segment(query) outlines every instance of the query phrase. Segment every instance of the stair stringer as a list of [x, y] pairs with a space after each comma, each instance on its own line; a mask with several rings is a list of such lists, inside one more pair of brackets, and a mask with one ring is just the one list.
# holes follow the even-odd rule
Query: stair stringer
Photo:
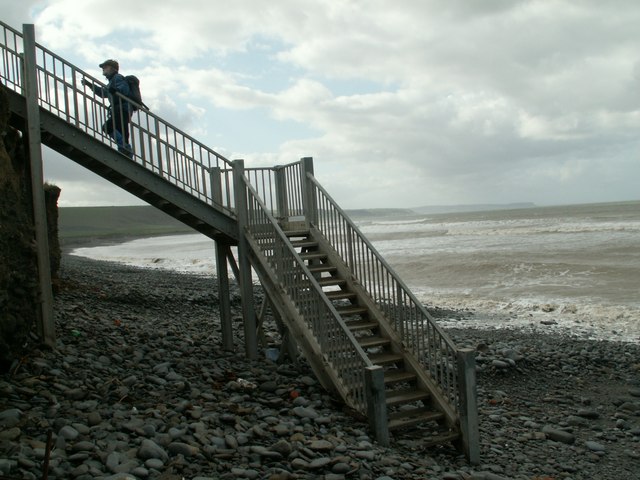
[[[295, 343], [301, 350], [322, 386], [329, 392], [336, 394], [350, 407], [357, 411], [364, 413], [358, 405], [349, 389], [345, 386], [324, 354], [313, 333], [308, 327], [303, 317], [286, 292], [279, 283], [267, 259], [262, 253], [258, 244], [248, 234], [247, 239], [249, 244], [250, 262], [257, 274], [262, 286], [272, 305], [277, 311]], [[356, 342], [353, 349], [359, 348]]]
[[459, 431], [460, 425], [460, 420], [456, 410], [445, 397], [441, 389], [418, 359], [406, 346], [386, 316], [375, 303], [367, 290], [354, 276], [342, 258], [319, 230], [312, 226], [309, 230], [311, 236], [318, 244], [320, 250], [327, 254], [330, 263], [337, 268], [339, 276], [346, 281], [350, 290], [356, 293], [358, 304], [366, 307], [371, 318], [378, 322], [382, 336], [391, 340], [391, 351], [403, 356], [405, 369], [416, 375], [418, 385], [430, 393], [434, 408], [443, 413], [448, 427]]

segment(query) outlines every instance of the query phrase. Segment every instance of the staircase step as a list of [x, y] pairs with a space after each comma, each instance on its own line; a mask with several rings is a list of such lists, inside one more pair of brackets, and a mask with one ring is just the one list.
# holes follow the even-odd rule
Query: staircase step
[[318, 247], [318, 243], [312, 240], [294, 240], [290, 242], [294, 247], [299, 248], [316, 248]]
[[385, 385], [388, 385], [403, 382], [410, 382], [415, 380], [417, 376], [413, 373], [402, 370], [389, 370], [384, 372], [384, 381]]
[[380, 346], [385, 346], [390, 344], [390, 339], [377, 336], [372, 336], [368, 337], [363, 337], [356, 339], [362, 348], [370, 348]]
[[411, 389], [401, 390], [396, 391], [386, 392], [386, 402], [387, 406], [394, 406], [405, 403], [410, 403], [430, 398], [429, 392], [423, 390]]
[[318, 282], [321, 287], [330, 286], [340, 286], [346, 284], [346, 281], [342, 279], [333, 277], [328, 277], [330, 278], [322, 278], [318, 280]]
[[430, 422], [436, 422], [441, 420], [445, 417], [443, 413], [431, 410], [427, 408], [418, 408], [414, 409], [406, 410], [389, 414], [389, 418], [388, 425], [390, 430], [408, 427]]
[[313, 273], [330, 273], [335, 272], [337, 271], [337, 267], [326, 264], [322, 264], [324, 265], [310, 266], [308, 267], [309, 271]]
[[368, 313], [368, 308], [355, 305], [349, 305], [347, 306], [336, 306], [336, 310], [343, 316], [358, 315], [363, 315]]
[[326, 297], [330, 300], [334, 301], [339, 300], [351, 299], [356, 298], [356, 294], [353, 292], [340, 290], [336, 290], [336, 291], [325, 292]]
[[299, 254], [302, 259], [305, 260], [327, 259], [327, 254], [320, 252], [305, 252]]
[[347, 322], [347, 326], [352, 332], [362, 330], [373, 330], [378, 328], [379, 324], [374, 321], [368, 321], [365, 320], [361, 321]]
[[368, 355], [369, 359], [376, 365], [382, 365], [402, 362], [405, 358], [400, 354], [386, 352], [382, 352], [384, 353], [380, 353], [372, 354]]
[[290, 231], [284, 231], [285, 235], [290, 238], [301, 237], [307, 237], [311, 234], [309, 230], [292, 230]]

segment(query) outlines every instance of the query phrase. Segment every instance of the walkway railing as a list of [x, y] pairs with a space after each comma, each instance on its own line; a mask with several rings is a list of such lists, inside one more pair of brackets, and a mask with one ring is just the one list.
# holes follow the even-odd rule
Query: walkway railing
[[303, 175], [302, 162], [295, 162], [284, 166], [245, 168], [245, 174], [249, 183], [255, 190], [269, 212], [279, 219], [304, 216], [305, 212], [302, 187], [302, 179]]
[[[233, 210], [233, 195], [231, 191], [230, 162], [224, 157], [149, 111], [142, 108], [133, 113], [131, 121], [131, 135], [130, 142], [133, 148], [132, 160], [203, 201], [229, 211]], [[82, 80], [86, 79], [96, 85], [104, 85], [98, 80], [40, 45], [36, 45], [37, 81], [40, 107], [63, 119], [83, 132], [109, 146], [116, 148], [116, 143], [103, 129], [110, 109], [105, 100], [96, 96], [90, 88], [83, 86]], [[21, 33], [0, 22], [0, 79], [5, 87], [22, 94], [24, 86], [21, 61], [24, 45]], [[127, 102], [120, 94], [116, 94], [115, 102]]]
[[366, 412], [367, 404], [365, 388], [365, 368], [373, 365], [331, 303], [323, 293], [322, 289], [283, 231], [256, 189], [252, 186], [249, 178], [245, 176], [244, 180], [248, 193], [248, 212], [247, 233], [258, 246], [261, 254], [265, 258], [277, 280], [295, 306], [307, 328], [312, 334], [325, 360], [331, 367], [341, 385], [346, 388], [347, 404], [362, 413]]
[[459, 404], [458, 352], [454, 343], [438, 325], [425, 308], [361, 232], [312, 175], [308, 175], [306, 180], [311, 192], [310, 197], [315, 200], [315, 226], [327, 239], [349, 268], [352, 274], [366, 290], [401, 338], [406, 348], [412, 352], [440, 388], [443, 395], [456, 412]]

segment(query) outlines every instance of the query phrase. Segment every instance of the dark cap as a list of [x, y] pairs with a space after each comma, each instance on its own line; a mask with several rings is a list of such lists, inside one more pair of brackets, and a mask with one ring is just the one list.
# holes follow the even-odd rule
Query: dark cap
[[100, 68], [103, 68], [107, 66], [111, 66], [115, 68], [115, 70], [119, 70], [119, 65], [117, 61], [112, 59], [108, 59], [99, 65]]

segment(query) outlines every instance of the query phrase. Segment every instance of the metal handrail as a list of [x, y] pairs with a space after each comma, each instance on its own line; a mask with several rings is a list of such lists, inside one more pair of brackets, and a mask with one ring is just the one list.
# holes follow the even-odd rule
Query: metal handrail
[[[211, 205], [215, 205], [232, 213], [233, 201], [230, 185], [231, 162], [216, 152], [148, 110], [139, 109], [132, 114], [130, 126], [130, 143], [132, 147], [132, 160], [197, 198]], [[99, 86], [104, 85], [92, 76], [36, 43], [37, 82], [40, 107], [64, 120], [99, 141], [114, 148], [117, 144], [103, 129], [110, 107], [104, 104], [102, 98], [95, 96], [92, 90], [83, 86], [81, 80], [85, 78]], [[23, 81], [21, 67], [21, 58], [23, 42], [21, 33], [0, 22], [1, 37], [0, 42], [0, 78], [7, 87], [23, 94]], [[129, 100], [117, 93], [113, 101], [123, 104]]]
[[254, 167], [245, 169], [245, 174], [249, 182], [263, 201], [269, 212], [280, 219], [304, 215], [301, 162], [297, 161], [286, 165], [271, 167]]
[[447, 334], [441, 329], [426, 309], [357, 227], [312, 175], [308, 173], [307, 180], [312, 189], [315, 200], [316, 220], [315, 226], [327, 239], [346, 264], [354, 277], [364, 288], [388, 320], [390, 325], [401, 338], [404, 346], [411, 351], [439, 387], [443, 395], [457, 412], [459, 404], [459, 392], [457, 364], [457, 347]]
[[248, 194], [248, 210], [247, 235], [251, 237], [278, 280], [278, 285], [282, 288], [296, 308], [323, 355], [326, 367], [331, 367], [335, 376], [346, 389], [346, 403], [361, 413], [366, 414], [365, 368], [373, 365], [333, 305], [323, 293], [322, 288], [297, 252], [256, 190], [251, 184], [248, 177], [244, 176], [244, 180]]

